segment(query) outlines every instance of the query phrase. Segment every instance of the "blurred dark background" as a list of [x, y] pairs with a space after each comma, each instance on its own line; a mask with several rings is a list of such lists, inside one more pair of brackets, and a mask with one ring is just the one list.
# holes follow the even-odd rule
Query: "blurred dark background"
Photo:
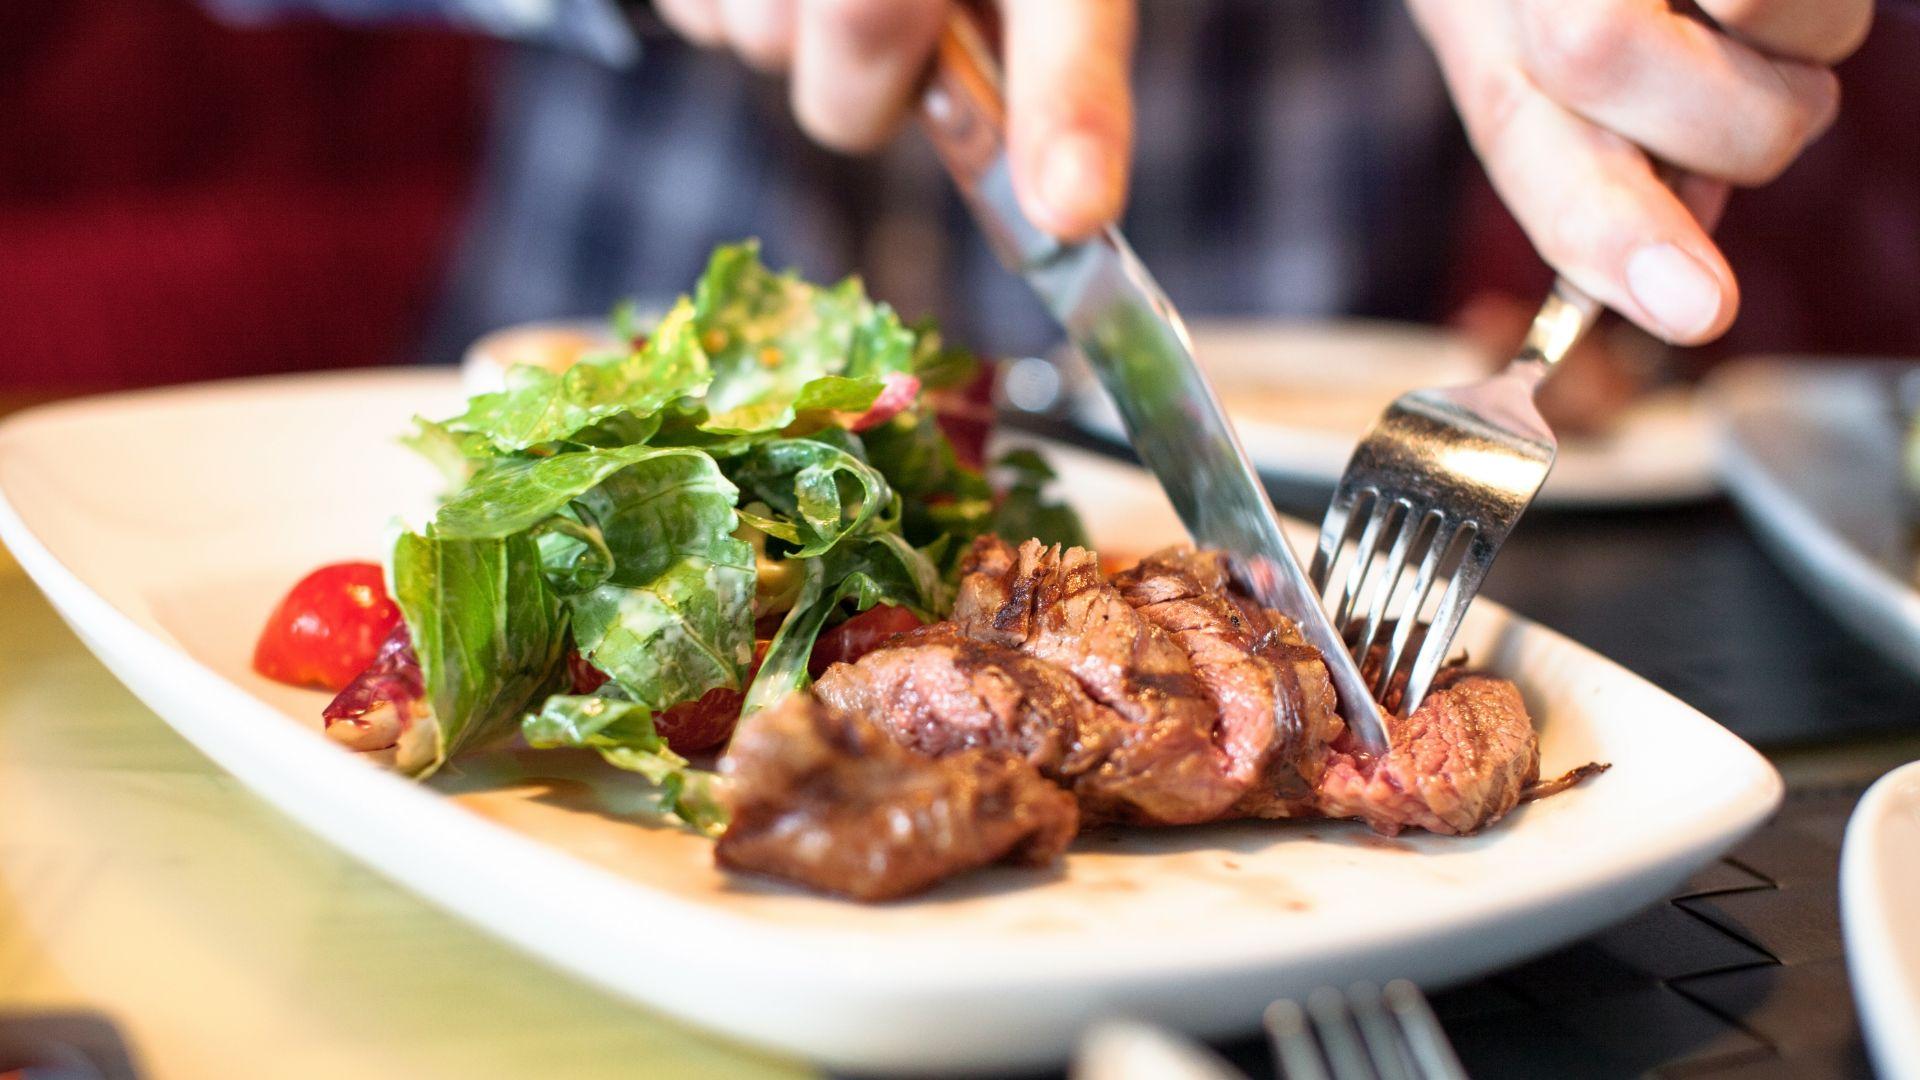
[[[667, 296], [689, 284], [708, 245], [748, 234], [766, 235], [769, 258], [824, 275], [858, 270], [905, 311], [939, 313], [989, 350], [1043, 348], [1048, 330], [1014, 284], [993, 272], [924, 148], [908, 137], [877, 161], [846, 160], [808, 146], [791, 125], [779, 83], [638, 24], [639, 60], [627, 69], [558, 45], [507, 40], [417, 20], [344, 25], [297, 14], [244, 25], [221, 21], [190, 0], [25, 0], [0, 6], [0, 401], [275, 371], [450, 360], [476, 332], [514, 320], [598, 312], [622, 295]], [[1444, 320], [1489, 291], [1530, 304], [1549, 277], [1484, 185], [1396, 3], [1350, 3], [1303, 36], [1310, 2], [1150, 3], [1143, 11], [1139, 172], [1128, 229], [1177, 299], [1194, 312]], [[1737, 195], [1720, 233], [1746, 289], [1745, 313], [1729, 338], [1694, 361], [1753, 350], [1920, 355], [1920, 148], [1911, 111], [1920, 98], [1920, 20], [1887, 7], [1865, 50], [1842, 68], [1847, 100], [1838, 127], [1773, 187]], [[1336, 113], [1359, 86], [1368, 104], [1328, 122], [1315, 108]]]

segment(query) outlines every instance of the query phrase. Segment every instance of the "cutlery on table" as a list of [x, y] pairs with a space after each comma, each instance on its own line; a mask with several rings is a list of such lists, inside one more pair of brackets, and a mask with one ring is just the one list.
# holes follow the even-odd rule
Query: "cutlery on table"
[[1276, 1076], [1282, 1080], [1466, 1080], [1466, 1075], [1443, 1029], [1419, 989], [1407, 980], [1394, 980], [1383, 989], [1360, 983], [1345, 991], [1325, 986], [1308, 995], [1304, 1005], [1289, 998], [1274, 1002], [1265, 1012], [1264, 1023], [1274, 1051]]
[[[1283, 998], [1266, 1008], [1263, 1019], [1272, 1047], [1276, 1080], [1466, 1080], [1464, 1069], [1426, 999], [1412, 982], [1397, 979], [1383, 988], [1360, 983], [1345, 991], [1323, 986], [1300, 1001]], [[1130, 1021], [1118, 1020], [1099, 1023], [1083, 1038], [1070, 1075], [1076, 1080], [1230, 1080], [1239, 1074], [1202, 1045], [1170, 1031]]]
[[1367, 752], [1381, 755], [1389, 745], [1383, 718], [1353, 658], [1282, 535], [1276, 515], [1207, 378], [1194, 361], [1189, 336], [1177, 312], [1117, 230], [1110, 226], [1084, 242], [1064, 243], [1033, 226], [1017, 203], [1006, 145], [1005, 110], [998, 62], [978, 21], [961, 6], [950, 14], [918, 112], [922, 124], [999, 259], [1035, 290], [1093, 366], [1120, 411], [1139, 458], [1157, 477], [1195, 543], [1227, 553], [1243, 586], [1258, 602], [1296, 619], [1305, 638], [1322, 653], [1339, 697], [1342, 715]]

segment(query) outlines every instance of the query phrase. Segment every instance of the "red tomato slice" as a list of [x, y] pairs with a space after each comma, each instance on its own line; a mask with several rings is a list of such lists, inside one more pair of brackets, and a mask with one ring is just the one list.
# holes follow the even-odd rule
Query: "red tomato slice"
[[381, 566], [366, 562], [346, 562], [321, 567], [297, 583], [271, 614], [256, 646], [252, 667], [262, 675], [294, 685], [341, 691], [374, 661], [380, 646], [401, 620], [400, 612], [385, 590]]
[[895, 635], [922, 626], [921, 621], [906, 608], [879, 604], [824, 632], [817, 641], [809, 661], [809, 673], [816, 678], [835, 662], [854, 662]]

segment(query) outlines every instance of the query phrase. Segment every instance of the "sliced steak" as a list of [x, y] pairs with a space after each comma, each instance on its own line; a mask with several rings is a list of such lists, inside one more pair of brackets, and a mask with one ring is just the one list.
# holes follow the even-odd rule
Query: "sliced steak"
[[[1213, 742], [1216, 709], [1185, 648], [1125, 600], [1101, 572], [1094, 552], [1027, 541], [1017, 549], [991, 537], [977, 541], [966, 566], [951, 624], [959, 634], [978, 642], [1016, 651], [1069, 674], [1091, 700], [1118, 715], [1130, 726], [1098, 766], [1114, 788], [1125, 786], [1121, 817], [1147, 823], [1180, 824], [1218, 819], [1247, 791], [1254, 777]], [[1104, 814], [1109, 809], [1096, 803], [1088, 808]]]
[[991, 749], [964, 749], [936, 759], [911, 751], [856, 714], [829, 709], [807, 694], [796, 694], [744, 722], [719, 766], [729, 778], [730, 825], [716, 845], [716, 861], [725, 868], [768, 875], [815, 889], [867, 901], [894, 899], [922, 891], [947, 877], [1000, 860], [1041, 866], [1056, 859], [1076, 834], [1079, 814], [1073, 797], [1046, 780], [1017, 755]]
[[912, 750], [938, 756], [983, 746], [1017, 753], [1049, 779], [1072, 790], [1087, 818], [1155, 823], [1195, 820], [1197, 792], [1210, 808], [1222, 783], [1219, 756], [1190, 729], [1172, 724], [1136, 723], [1095, 700], [1069, 672], [1007, 647], [972, 640], [945, 623], [898, 637], [854, 663], [829, 667], [813, 690], [830, 708], [868, 717]]
[[1314, 790], [1324, 770], [1329, 746], [1344, 729], [1328, 673], [1317, 651], [1306, 643], [1293, 622], [1277, 612], [1263, 608], [1233, 589], [1224, 556], [1180, 547], [1153, 554], [1113, 579], [1123, 598], [1182, 647], [1218, 715], [1214, 738], [1235, 773], [1249, 788], [1234, 810], [1239, 815], [1269, 817], [1305, 816], [1317, 813]]
[[1517, 688], [1507, 680], [1455, 670], [1443, 672], [1413, 715], [1407, 718], [1388, 717], [1392, 747], [1385, 758], [1370, 763], [1337, 750], [1320, 784], [1320, 808], [1327, 816], [1358, 818], [1388, 836], [1410, 826], [1444, 834], [1469, 834], [1493, 823], [1510, 811], [1539, 774], [1537, 737]]

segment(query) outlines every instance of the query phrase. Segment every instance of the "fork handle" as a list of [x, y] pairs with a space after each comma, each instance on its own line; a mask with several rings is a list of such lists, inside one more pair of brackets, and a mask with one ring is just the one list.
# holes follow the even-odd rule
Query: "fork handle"
[[[1604, 309], [1600, 303], [1563, 276], [1557, 276], [1547, 298], [1537, 313], [1519, 350], [1509, 365], [1509, 369], [1530, 373], [1535, 386], [1579, 343], [1597, 322]], [[1655, 168], [1656, 177], [1668, 188], [1676, 190], [1685, 173], [1669, 163], [1657, 162]]]
[[1563, 277], [1557, 277], [1545, 301], [1537, 313], [1511, 366], [1537, 366], [1535, 380], [1543, 378], [1561, 361], [1595, 324], [1603, 310], [1599, 302]]

